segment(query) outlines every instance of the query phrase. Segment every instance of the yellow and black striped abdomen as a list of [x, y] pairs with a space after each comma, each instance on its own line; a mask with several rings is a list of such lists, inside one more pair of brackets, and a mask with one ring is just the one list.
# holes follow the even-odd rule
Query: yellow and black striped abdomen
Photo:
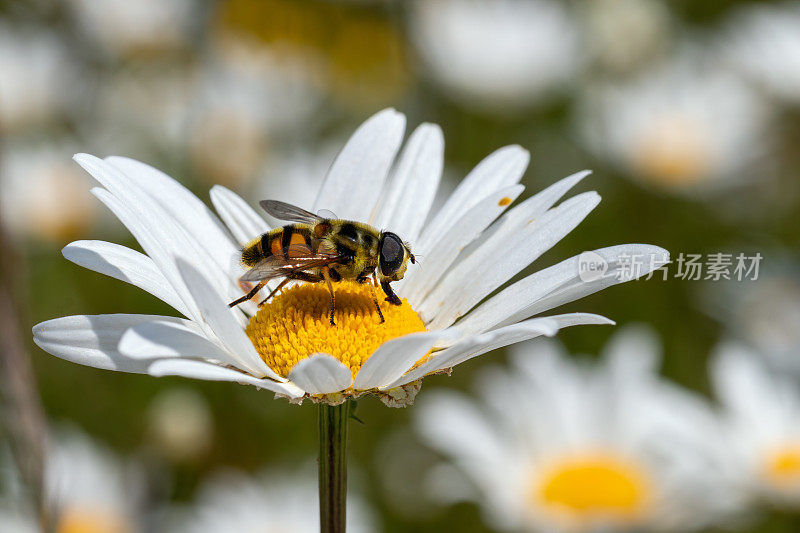
[[287, 259], [292, 257], [292, 246], [302, 246], [313, 251], [312, 228], [307, 224], [291, 224], [271, 230], [248, 243], [241, 251], [241, 263], [247, 267], [252, 267], [272, 255], [284, 254]]

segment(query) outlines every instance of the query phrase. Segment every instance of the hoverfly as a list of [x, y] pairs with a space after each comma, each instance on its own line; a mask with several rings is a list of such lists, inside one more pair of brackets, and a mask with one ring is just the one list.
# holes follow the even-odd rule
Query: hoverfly
[[334, 325], [335, 298], [332, 281], [353, 280], [363, 284], [371, 277], [373, 285], [373, 300], [383, 324], [385, 320], [376, 295], [378, 282], [387, 296], [386, 301], [398, 306], [402, 302], [393, 291], [389, 282], [401, 280], [406, 271], [408, 261], [415, 264], [415, 258], [408, 245], [396, 233], [379, 231], [368, 224], [334, 218], [325, 218], [290, 204], [274, 200], [264, 200], [259, 203], [265, 211], [274, 217], [291, 223], [263, 234], [246, 245], [241, 251], [241, 263], [250, 269], [239, 279], [243, 282], [259, 282], [246, 294], [228, 305], [233, 307], [251, 298], [271, 279], [284, 278], [259, 305], [262, 305], [291, 280], [326, 283], [330, 293], [330, 324]]

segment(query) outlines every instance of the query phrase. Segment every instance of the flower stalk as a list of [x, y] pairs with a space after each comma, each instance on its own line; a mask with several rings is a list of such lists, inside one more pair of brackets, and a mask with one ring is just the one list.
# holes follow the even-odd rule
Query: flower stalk
[[321, 533], [344, 533], [346, 520], [347, 464], [347, 439], [348, 421], [351, 410], [351, 401], [347, 400], [342, 404], [333, 406], [323, 403], [319, 404], [319, 439], [320, 444], [319, 453], [319, 487], [320, 529]]

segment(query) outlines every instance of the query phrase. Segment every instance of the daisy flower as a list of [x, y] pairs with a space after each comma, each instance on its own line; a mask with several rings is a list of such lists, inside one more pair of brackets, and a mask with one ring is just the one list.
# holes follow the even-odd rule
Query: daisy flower
[[[45, 475], [45, 488], [47, 500], [52, 507], [55, 531], [64, 533], [97, 531], [127, 533], [134, 533], [145, 530], [142, 515], [145, 493], [143, 473], [135, 464], [126, 464], [107, 449], [76, 430], [60, 431], [48, 453]], [[40, 531], [34, 511], [24, 503], [23, 498], [14, 497], [0, 504], [0, 530], [17, 532]]]
[[578, 25], [564, 4], [550, 0], [532, 0], [524, 2], [517, 0], [428, 0], [410, 4], [410, 35], [431, 78], [458, 99], [468, 104], [496, 112], [508, 112], [533, 105], [557, 93], [573, 79], [581, 63]]
[[750, 346], [774, 368], [800, 375], [800, 332], [797, 327], [800, 322], [800, 265], [778, 249], [762, 254], [770, 258], [770, 262], [761, 266], [758, 278], [742, 282], [735, 279], [719, 282], [708, 283], [704, 304], [710, 315], [723, 324], [729, 336]]
[[735, 11], [728, 22], [726, 35], [722, 38], [721, 47], [731, 65], [752, 82], [783, 102], [796, 105], [800, 103], [800, 2], [784, 2], [779, 4], [761, 5], [747, 5]]
[[599, 156], [605, 158], [634, 179], [647, 185], [673, 192], [697, 192], [717, 190], [737, 184], [746, 176], [752, 174], [752, 165], [766, 152], [769, 129], [767, 112], [758, 96], [736, 76], [713, 62], [715, 58], [698, 56], [697, 50], [688, 50], [673, 59], [643, 72], [632, 81], [591, 86], [580, 105], [577, 120], [588, 147]]
[[116, 58], [128, 58], [143, 55], [174, 51], [187, 45], [190, 39], [191, 23], [200, 6], [195, 0], [142, 0], [135, 2], [129, 2], [122, 0], [68, 0], [67, 6], [83, 33], [104, 53]]
[[[591, 51], [593, 61], [604, 70], [616, 73], [629, 73], [642, 67], [647, 63], [660, 56], [669, 43], [671, 22], [669, 10], [661, 0], [597, 0], [581, 4], [582, 11], [583, 33], [587, 49]], [[625, 39], [620, 39], [620, 35], [625, 35]]]
[[[317, 484], [311, 472], [292, 473], [283, 471], [265, 470], [253, 478], [233, 471], [219, 472], [204, 483], [191, 507], [174, 512], [174, 525], [169, 530], [184, 533], [226, 533], [232, 531], [240, 533], [315, 533], [319, 531], [318, 512], [316, 508], [316, 498]], [[356, 494], [348, 500], [347, 531], [353, 533], [370, 533], [376, 531], [372, 515], [363, 500]]]
[[716, 427], [713, 412], [707, 403], [661, 379], [657, 372], [660, 347], [649, 329], [627, 328], [619, 331], [596, 364], [571, 359], [556, 343], [540, 341], [513, 347], [509, 370], [496, 368], [483, 372], [476, 386], [480, 400], [471, 400], [462, 393], [438, 391], [425, 398], [415, 411], [417, 427], [423, 440], [450, 460], [476, 492], [470, 497], [482, 506], [486, 522], [498, 530], [567, 532], [689, 530], [702, 527], [730, 504], [726, 485], [713, 464], [712, 443], [719, 442], [703, 429]]
[[175, 463], [193, 462], [205, 457], [211, 448], [214, 435], [214, 425], [213, 416], [206, 400], [198, 393], [192, 389], [175, 387], [159, 393], [148, 406], [147, 427], [148, 441], [160, 454]]
[[777, 505], [800, 508], [800, 395], [796, 382], [785, 374], [770, 371], [756, 353], [739, 343], [727, 342], [718, 348], [711, 365], [711, 377], [715, 394], [722, 406], [725, 423], [727, 448], [732, 456], [730, 466], [736, 474], [740, 487], [752, 498], [768, 501]]
[[251, 180], [265, 159], [264, 155], [273, 139], [291, 137], [301, 124], [314, 123], [312, 119], [322, 99], [321, 66], [314, 55], [295, 47], [286, 49], [261, 44], [258, 40], [229, 33], [215, 35], [199, 79], [196, 112], [191, 121], [190, 154], [192, 163], [209, 181], [231, 185]]
[[[43, 350], [67, 360], [99, 368], [161, 376], [169, 375], [252, 384], [299, 403], [305, 398], [336, 404], [367, 393], [375, 393], [390, 406], [410, 404], [426, 374], [448, 372], [452, 367], [498, 347], [541, 335], [554, 335], [560, 328], [580, 324], [608, 324], [610, 320], [593, 314], [576, 313], [530, 318], [605, 287], [642, 275], [668, 261], [668, 252], [654, 246], [634, 244], [598, 249], [593, 256], [603, 262], [603, 271], [585, 280], [576, 256], [505, 286], [507, 282], [572, 230], [600, 201], [596, 192], [581, 193], [555, 207], [555, 203], [589, 172], [573, 174], [508, 210], [524, 188], [518, 183], [528, 163], [528, 153], [517, 146], [504, 147], [487, 157], [465, 178], [441, 208], [427, 220], [442, 170], [443, 139], [439, 127], [424, 123], [411, 134], [399, 156], [406, 117], [391, 109], [378, 113], [360, 126], [334, 161], [313, 208], [331, 210], [340, 218], [366, 222], [404, 237], [422, 259], [396, 286], [403, 305], [380, 304], [386, 323], [380, 322], [369, 285], [343, 281], [335, 286], [337, 310], [335, 327], [328, 320], [330, 296], [324, 284], [295, 284], [259, 308], [251, 301], [232, 309], [226, 305], [244, 294], [238, 280], [244, 269], [231, 260], [245, 244], [269, 229], [266, 223], [246, 202], [225, 187], [213, 187], [210, 197], [221, 218], [175, 180], [141, 162], [119, 157], [99, 158], [81, 153], [74, 159], [102, 185], [92, 191], [134, 235], [145, 253], [107, 242], [79, 241], [64, 247], [63, 256], [77, 264], [140, 287], [172, 306], [183, 317], [124, 314], [66, 316], [34, 325], [34, 340]], [[645, 268], [630, 269], [632, 259]]]
[[69, 97], [75, 94], [70, 88], [79, 85], [71, 58], [66, 54], [66, 45], [55, 38], [53, 32], [43, 32], [13, 24], [7, 20], [0, 24], [0, 118], [4, 135], [36, 125], [51, 123], [59, 119], [68, 107]]
[[0, 221], [18, 238], [35, 238], [61, 244], [82, 235], [96, 222], [99, 212], [96, 205], [85, 191], [91, 180], [69, 161], [71, 141], [54, 142], [46, 146], [12, 141], [4, 144], [0, 151], [0, 184], [4, 193], [0, 197]]

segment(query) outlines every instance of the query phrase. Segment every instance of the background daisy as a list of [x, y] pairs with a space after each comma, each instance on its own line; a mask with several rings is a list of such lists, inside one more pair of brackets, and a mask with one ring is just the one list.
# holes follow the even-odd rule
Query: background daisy
[[481, 506], [487, 523], [499, 530], [552, 531], [687, 531], [705, 526], [735, 501], [735, 495], [716, 464], [715, 446], [720, 444], [712, 409], [701, 399], [661, 379], [657, 374], [660, 346], [649, 330], [629, 326], [615, 335], [598, 363], [571, 361], [562, 348], [553, 342], [538, 341], [513, 347], [509, 371], [498, 368], [485, 372], [475, 387], [481, 400], [472, 400], [459, 393], [438, 391], [421, 402], [415, 417], [421, 438], [454, 464], [476, 490], [471, 499]]

